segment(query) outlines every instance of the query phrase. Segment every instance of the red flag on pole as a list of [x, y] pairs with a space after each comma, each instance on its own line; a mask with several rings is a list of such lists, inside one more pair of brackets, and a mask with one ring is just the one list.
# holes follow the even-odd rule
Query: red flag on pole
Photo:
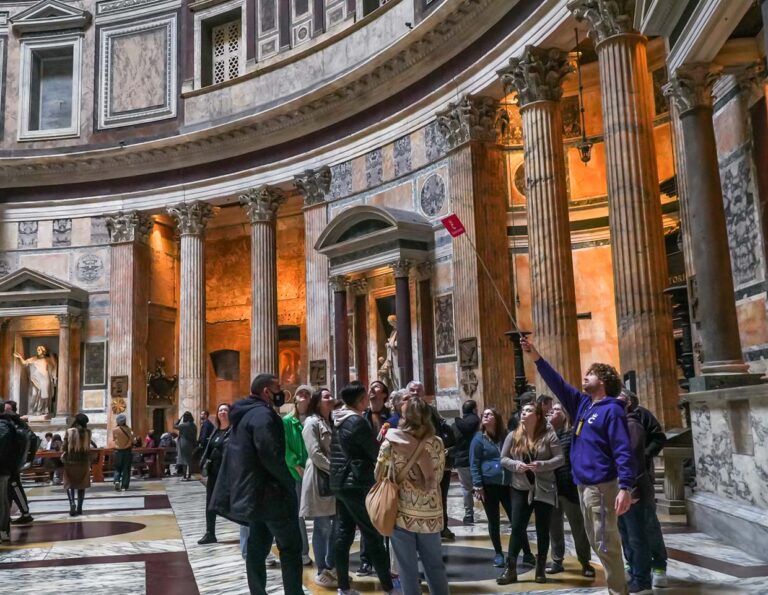
[[456, 214], [451, 214], [442, 219], [441, 221], [444, 226], [449, 233], [454, 238], [466, 233], [466, 230], [463, 224], [459, 218]]

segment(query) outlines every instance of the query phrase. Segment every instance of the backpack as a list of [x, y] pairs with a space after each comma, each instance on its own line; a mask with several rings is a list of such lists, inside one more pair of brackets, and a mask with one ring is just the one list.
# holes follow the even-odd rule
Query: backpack
[[394, 451], [390, 462], [388, 475], [379, 480], [371, 489], [366, 497], [365, 504], [372, 524], [381, 535], [389, 538], [394, 532], [398, 510], [399, 490], [399, 485], [406, 478], [409, 471], [420, 455], [427, 441], [422, 440], [400, 473], [395, 477]]
[[33, 434], [28, 428], [17, 425], [13, 420], [7, 419], [0, 419], [0, 469], [9, 474], [16, 474], [22, 469], [27, 460], [31, 438], [29, 434]]

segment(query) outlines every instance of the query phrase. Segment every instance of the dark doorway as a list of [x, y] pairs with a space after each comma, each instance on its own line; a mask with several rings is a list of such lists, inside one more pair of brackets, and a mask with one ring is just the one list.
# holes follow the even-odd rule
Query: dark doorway
[[156, 440], [159, 441], [160, 437], [166, 432], [165, 417], [165, 408], [154, 408], [152, 414], [152, 426]]

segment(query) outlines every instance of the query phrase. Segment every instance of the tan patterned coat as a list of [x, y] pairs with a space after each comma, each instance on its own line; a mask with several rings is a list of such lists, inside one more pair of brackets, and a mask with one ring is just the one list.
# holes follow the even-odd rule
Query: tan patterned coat
[[[445, 455], [442, 441], [436, 436], [426, 438], [426, 443], [418, 459], [411, 468], [407, 476], [399, 486], [399, 498], [396, 525], [405, 530], [417, 533], [435, 533], [443, 530], [443, 513], [440, 484], [445, 464]], [[394, 464], [395, 477], [401, 472], [418, 446], [419, 440], [408, 433], [397, 429], [390, 429], [381, 446], [376, 467], [376, 476], [377, 480], [388, 475], [392, 464]]]

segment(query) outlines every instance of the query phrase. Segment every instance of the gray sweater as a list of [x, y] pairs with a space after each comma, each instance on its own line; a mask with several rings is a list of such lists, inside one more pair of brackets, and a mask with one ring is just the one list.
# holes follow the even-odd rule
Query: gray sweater
[[528, 498], [529, 504], [535, 500], [547, 503], [554, 506], [557, 502], [557, 495], [556, 480], [554, 471], [564, 464], [564, 459], [559, 441], [554, 431], [548, 427], [545, 436], [538, 442], [537, 447], [533, 455], [533, 461], [539, 462], [535, 477], [535, 481], [532, 485], [521, 466], [526, 463], [512, 452], [514, 432], [510, 433], [505, 440], [501, 452], [501, 465], [512, 472], [512, 480], [511, 485], [513, 489], [530, 492]]

